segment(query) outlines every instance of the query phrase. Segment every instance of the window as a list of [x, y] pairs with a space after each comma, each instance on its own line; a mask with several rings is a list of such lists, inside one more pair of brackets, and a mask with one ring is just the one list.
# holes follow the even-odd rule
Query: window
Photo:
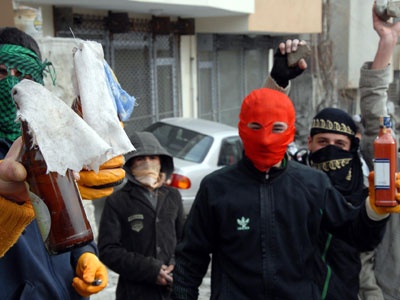
[[218, 166], [230, 165], [234, 164], [240, 160], [242, 156], [243, 148], [241, 141], [238, 137], [231, 137], [226, 139], [222, 141], [221, 149], [218, 162]]
[[188, 161], [199, 163], [203, 161], [209, 150], [213, 142], [213, 138], [210, 136], [204, 135], [194, 131], [179, 127], [159, 122], [158, 122], [144, 129], [153, 133], [159, 141], [162, 146], [174, 157]]

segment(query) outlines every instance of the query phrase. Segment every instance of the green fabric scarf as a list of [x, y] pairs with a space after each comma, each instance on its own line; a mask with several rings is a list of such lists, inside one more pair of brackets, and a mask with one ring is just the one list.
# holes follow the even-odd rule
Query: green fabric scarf
[[21, 77], [17, 77], [9, 75], [1, 80], [0, 81], [0, 138], [5, 138], [12, 142], [21, 135], [21, 131], [19, 122], [16, 122], [16, 109], [15, 104], [11, 95], [11, 91], [14, 86], [27, 75], [31, 75], [33, 81], [43, 84], [43, 77], [47, 71], [50, 74], [54, 85], [55, 82], [55, 76], [54, 69], [50, 69], [51, 63], [46, 61], [41, 62], [38, 56], [32, 51], [24, 47], [17, 45], [3, 44], [5, 45], [0, 45], [0, 65], [5, 65], [7, 70], [16, 69], [21, 73]]
[[16, 122], [16, 107], [14, 103], [13, 99], [11, 95], [11, 90], [20, 80], [14, 76], [8, 76], [0, 81], [0, 138], [6, 139], [12, 142], [16, 139], [21, 135], [21, 131], [19, 122]]

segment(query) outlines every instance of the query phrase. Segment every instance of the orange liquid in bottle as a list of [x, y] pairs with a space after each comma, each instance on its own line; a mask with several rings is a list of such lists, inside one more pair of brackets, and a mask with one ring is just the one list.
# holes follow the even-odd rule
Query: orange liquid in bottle
[[374, 142], [374, 165], [375, 205], [378, 206], [393, 207], [398, 205], [398, 204], [395, 198], [396, 192], [395, 179], [397, 168], [397, 145], [391, 131], [390, 118], [385, 116], [386, 117], [381, 117], [380, 124], [380, 134]]

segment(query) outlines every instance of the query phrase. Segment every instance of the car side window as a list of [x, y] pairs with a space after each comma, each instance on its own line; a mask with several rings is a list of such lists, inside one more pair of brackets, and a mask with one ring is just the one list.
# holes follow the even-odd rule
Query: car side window
[[204, 159], [208, 152], [213, 142], [213, 138], [209, 136], [198, 134], [192, 138], [192, 139], [188, 141], [184, 148], [177, 154], [177, 157], [181, 158], [188, 161], [192, 161], [197, 163], [201, 163]]
[[148, 131], [154, 134], [154, 135], [158, 140], [163, 147], [167, 148], [167, 145], [169, 140], [169, 136], [171, 136], [172, 131], [174, 128], [175, 127], [165, 125], [161, 123], [157, 123], [153, 124], [144, 131]]
[[219, 155], [218, 166], [225, 166], [234, 164], [239, 161], [242, 157], [243, 147], [241, 142], [239, 138], [235, 137], [231, 137], [223, 140], [221, 146], [220, 154]]

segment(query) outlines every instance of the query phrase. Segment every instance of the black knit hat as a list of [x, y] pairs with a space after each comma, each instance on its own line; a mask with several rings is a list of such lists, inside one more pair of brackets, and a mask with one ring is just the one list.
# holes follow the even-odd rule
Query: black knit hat
[[343, 110], [335, 108], [326, 108], [322, 110], [313, 118], [310, 133], [311, 137], [319, 133], [331, 133], [342, 134], [348, 136], [352, 140], [355, 136], [357, 129], [356, 125], [351, 116]]

